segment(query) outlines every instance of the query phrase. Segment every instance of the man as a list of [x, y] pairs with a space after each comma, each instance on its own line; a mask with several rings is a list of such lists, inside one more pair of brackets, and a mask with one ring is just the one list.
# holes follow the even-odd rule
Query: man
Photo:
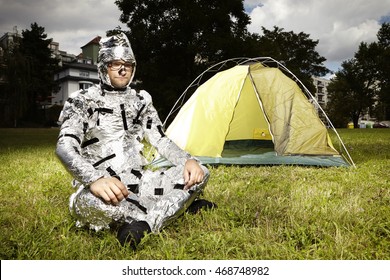
[[[202, 199], [196, 199], [205, 187], [209, 177], [209, 171], [189, 154], [181, 149], [164, 134], [161, 122], [153, 105], [151, 96], [145, 91], [136, 91], [130, 87], [136, 68], [136, 61], [129, 42], [125, 34], [121, 33], [101, 40], [98, 58], [98, 68], [100, 83], [85, 91], [81, 90], [71, 95], [64, 107], [59, 119], [62, 123], [56, 150], [58, 156], [67, 169], [74, 177], [73, 185], [77, 189], [70, 199], [70, 211], [77, 221], [77, 226], [87, 226], [92, 229], [99, 230], [120, 224], [117, 238], [122, 245], [129, 243], [134, 249], [146, 233], [158, 231], [186, 210], [194, 213], [203, 208], [212, 208], [217, 205]], [[152, 171], [144, 168], [147, 162], [142, 153], [144, 145], [144, 138], [162, 155], [172, 162], [174, 166], [165, 170]]]

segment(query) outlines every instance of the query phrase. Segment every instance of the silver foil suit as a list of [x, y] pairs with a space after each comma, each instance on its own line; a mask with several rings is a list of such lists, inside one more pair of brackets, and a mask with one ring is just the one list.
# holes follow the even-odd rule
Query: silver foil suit
[[[101, 62], [99, 66], [99, 73], [102, 83], [91, 87], [85, 91], [80, 90], [71, 95], [65, 104], [59, 120], [62, 124], [57, 144], [56, 153], [69, 172], [74, 176], [73, 185], [76, 189], [70, 198], [70, 211], [77, 221], [77, 226], [86, 226], [97, 231], [102, 229], [109, 228], [112, 223], [118, 223], [142, 220], [147, 222], [153, 232], [157, 232], [164, 226], [184, 212], [186, 208], [203, 190], [209, 177], [209, 171], [202, 165], [205, 175], [203, 182], [194, 186], [189, 190], [183, 190], [184, 182], [183, 174], [185, 161], [192, 156], [181, 149], [164, 134], [161, 122], [153, 105], [151, 97], [145, 90], [137, 91], [129, 87], [119, 90], [106, 90], [103, 85], [107, 85], [108, 81], [104, 70], [106, 66]], [[121, 180], [129, 189], [130, 195], [116, 206], [107, 204], [92, 194], [89, 190], [89, 185], [100, 178], [114, 176]], [[144, 167], [149, 163], [143, 155], [144, 139], [157, 149], [157, 152], [172, 162], [174, 166], [168, 169], [153, 171]], [[100, 62], [123, 58], [124, 52], [117, 49], [115, 53], [109, 48], [105, 51], [102, 46], [100, 54]], [[131, 53], [125, 48], [127, 55], [134, 57], [130, 48]]]

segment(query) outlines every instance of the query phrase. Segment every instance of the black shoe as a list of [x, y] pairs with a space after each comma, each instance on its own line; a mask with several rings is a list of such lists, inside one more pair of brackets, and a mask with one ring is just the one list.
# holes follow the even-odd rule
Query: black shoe
[[193, 201], [186, 211], [189, 213], [194, 214], [198, 213], [200, 210], [205, 209], [212, 209], [217, 208], [217, 205], [215, 203], [208, 201], [204, 199], [198, 199], [194, 201]]
[[135, 249], [142, 239], [146, 234], [151, 232], [151, 230], [147, 222], [143, 221], [137, 221], [130, 223], [126, 223], [123, 225], [118, 229], [117, 238], [122, 246], [125, 246], [128, 242], [132, 248]]

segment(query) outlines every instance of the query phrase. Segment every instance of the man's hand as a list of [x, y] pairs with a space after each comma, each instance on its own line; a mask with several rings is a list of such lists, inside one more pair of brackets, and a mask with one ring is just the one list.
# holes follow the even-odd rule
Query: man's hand
[[185, 185], [184, 189], [188, 189], [191, 188], [194, 184], [202, 182], [204, 177], [204, 172], [203, 170], [198, 163], [198, 162], [193, 159], [190, 159], [186, 161], [184, 168], [184, 181]]
[[114, 177], [107, 178], [100, 178], [90, 185], [90, 189], [91, 193], [98, 197], [103, 199], [107, 204], [118, 205], [120, 201], [121, 201], [129, 195], [129, 192], [126, 187], [121, 181]]

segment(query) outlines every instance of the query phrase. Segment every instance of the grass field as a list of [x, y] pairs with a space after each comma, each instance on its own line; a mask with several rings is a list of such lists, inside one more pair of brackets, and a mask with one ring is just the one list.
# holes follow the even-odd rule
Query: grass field
[[157, 235], [148, 235], [136, 252], [120, 247], [113, 231], [96, 232], [76, 228], [68, 212], [68, 197], [73, 191], [70, 185], [71, 177], [55, 157], [54, 152], [58, 129], [0, 129], [0, 259], [49, 260], [82, 259], [89, 260], [134, 259], [175, 260], [192, 259], [207, 260], [235, 259], [290, 260], [312, 259], [357, 260], [390, 260], [390, 129], [341, 129], [339, 132], [358, 168], [327, 168], [284, 166], [244, 167], [225, 167], [211, 168], [211, 177], [204, 196], [218, 204], [218, 209], [196, 215], [184, 215]]

